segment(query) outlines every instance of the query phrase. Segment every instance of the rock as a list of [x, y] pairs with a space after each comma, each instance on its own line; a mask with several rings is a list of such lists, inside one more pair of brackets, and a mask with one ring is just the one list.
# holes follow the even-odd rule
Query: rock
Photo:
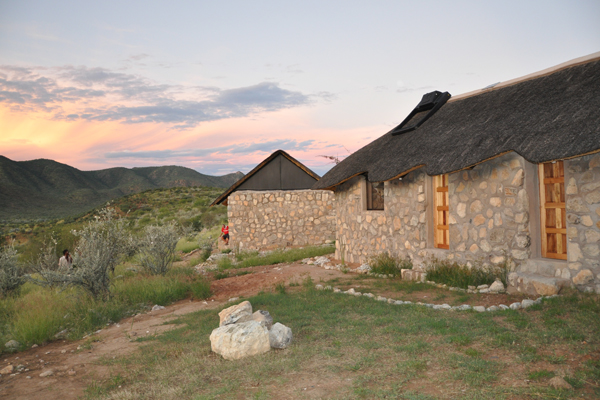
[[387, 301], [387, 298], [386, 298], [382, 296], [377, 296], [376, 300], [379, 301], [385, 301], [383, 302]]
[[489, 287], [489, 285], [485, 284], [477, 286], [478, 291], [479, 290], [484, 289], [488, 289]]
[[525, 309], [535, 304], [536, 303], [532, 300], [528, 299], [521, 301], [521, 307]]
[[564, 389], [571, 390], [572, 386], [561, 377], [556, 376], [549, 380], [548, 385], [553, 388], [558, 389]]
[[280, 323], [275, 323], [269, 332], [269, 336], [270, 346], [273, 348], [282, 349], [287, 348], [292, 341], [292, 329]]
[[489, 312], [498, 311], [500, 308], [497, 306], [491, 306], [487, 308], [488, 313]]
[[258, 322], [262, 324], [268, 329], [270, 330], [273, 324], [273, 319], [268, 311], [263, 310], [259, 310], [255, 312], [252, 315], [253, 320]]
[[68, 333], [68, 329], [65, 329], [61, 331], [54, 335], [55, 338], [58, 339], [63, 337]]
[[351, 288], [347, 291], [345, 292], [348, 294], [354, 294], [356, 293], [354, 288]]
[[389, 304], [393, 304], [395, 303], [395, 299], [389, 298], [387, 300], [388, 305]]
[[376, 297], [371, 293], [364, 293], [363, 296], [371, 298], [372, 298]]
[[368, 273], [371, 271], [371, 267], [367, 264], [362, 264], [361, 266], [355, 269], [355, 272], [363, 274], [367, 274]]
[[473, 308], [469, 305], [465, 304], [462, 305], [457, 308], [457, 309], [461, 311], [465, 311], [470, 310]]
[[249, 301], [246, 301], [230, 307], [223, 310], [218, 314], [220, 318], [220, 326], [228, 325], [233, 324], [251, 321], [252, 319], [252, 307]]
[[70, 371], [69, 369], [68, 373], [67, 371], [68, 375], [72, 376], [76, 374], [76, 371], [71, 369]]
[[398, 300], [393, 303], [396, 305], [400, 305], [404, 304], [404, 302], [400, 300]]
[[509, 309], [509, 307], [503, 304], [501, 304], [498, 306], [501, 310], [505, 310]]
[[589, 269], [585, 269], [581, 271], [573, 278], [573, 283], [577, 285], [584, 285], [593, 281], [594, 279], [594, 274]]
[[334, 293], [338, 293], [343, 292], [338, 288], [334, 288], [333, 291]]
[[486, 310], [487, 309], [483, 306], [476, 306], [472, 307], [473, 310], [479, 312], [485, 312]]
[[470, 290], [474, 290], [477, 288], [475, 286], [469, 285], [468, 284], [468, 289]]
[[520, 302], [517, 302], [513, 303], [508, 307], [513, 310], [517, 310], [521, 308], [522, 307]]
[[152, 311], [156, 311], [165, 309], [165, 307], [164, 306], [156, 305], [152, 307]]
[[239, 300], [239, 297], [235, 297], [228, 299], [228, 302], [233, 302]]
[[493, 293], [501, 293], [505, 291], [505, 287], [501, 280], [497, 279], [496, 280], [496, 281], [492, 283], [493, 284], [489, 287], [489, 291]]
[[9, 365], [0, 370], [0, 375], [7, 375], [13, 373], [13, 372], [15, 368], [13, 365]]
[[318, 284], [315, 286], [316, 290], [322, 290], [324, 289], [323, 285]]
[[490, 290], [488, 289], [482, 289], [478, 291], [480, 292], [479, 293], [485, 294], [490, 292]]
[[20, 343], [15, 340], [11, 340], [5, 343], [5, 348], [8, 350], [16, 350], [20, 347]]
[[246, 322], [240, 322], [221, 326], [212, 331], [210, 338], [212, 351], [229, 360], [234, 360], [264, 353], [270, 350], [269, 333], [268, 329], [259, 322], [251, 320]]
[[54, 374], [53, 370], [47, 370], [43, 372], [38, 376], [42, 377], [46, 377], [54, 375]]

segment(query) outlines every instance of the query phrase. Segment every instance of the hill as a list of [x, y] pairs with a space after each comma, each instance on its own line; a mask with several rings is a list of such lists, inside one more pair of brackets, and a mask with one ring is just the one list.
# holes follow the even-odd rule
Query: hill
[[199, 186], [225, 188], [229, 187], [243, 176], [241, 172], [220, 176], [205, 175], [188, 168], [177, 166], [147, 167], [139, 168], [113, 168], [95, 171], [82, 171], [68, 165], [51, 160], [43, 159], [19, 162], [0, 156], [0, 222], [37, 219], [59, 218], [80, 214], [111, 200], [151, 189]]

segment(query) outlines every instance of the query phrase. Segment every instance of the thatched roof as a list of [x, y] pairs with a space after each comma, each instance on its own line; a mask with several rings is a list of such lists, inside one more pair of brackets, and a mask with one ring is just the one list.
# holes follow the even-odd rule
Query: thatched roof
[[459, 171], [513, 150], [532, 163], [538, 163], [575, 157], [600, 151], [600, 52], [589, 56], [524, 79], [510, 81], [492, 88], [451, 98], [445, 105], [416, 130], [392, 136], [394, 129], [351, 155], [333, 168], [314, 185], [312, 189], [331, 189], [357, 175], [366, 174], [369, 181], [375, 182], [389, 180], [400, 177], [417, 168], [424, 167], [427, 174], [436, 175]]
[[[309, 189], [312, 184], [313, 180], [319, 181], [320, 176], [314, 172], [283, 150], [277, 150], [259, 164], [251, 171], [229, 188], [209, 206], [213, 206], [222, 203], [226, 205], [228, 196], [233, 192], [239, 189], [242, 190], [246, 190], [242, 186], [272, 161], [281, 156], [288, 160], [300, 170], [303, 172], [297, 172], [302, 175], [300, 180], [295, 180], [294, 182], [280, 183], [280, 187], [277, 188], [290, 190], [299, 189]], [[302, 181], [311, 182], [307, 186]]]

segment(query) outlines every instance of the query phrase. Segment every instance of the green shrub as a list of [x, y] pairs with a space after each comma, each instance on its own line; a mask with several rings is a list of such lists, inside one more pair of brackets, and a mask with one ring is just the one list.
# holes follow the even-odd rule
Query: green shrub
[[4, 246], [0, 247], [0, 296], [5, 296], [5, 295], [17, 292], [18, 290], [24, 282], [24, 273], [23, 269], [18, 262], [17, 252], [12, 245], [8, 246]]
[[139, 245], [139, 258], [141, 266], [149, 272], [156, 275], [165, 275], [175, 259], [175, 249], [180, 237], [177, 227], [174, 223], [169, 223], [162, 226], [150, 226], [146, 227], [144, 236], [141, 239]]
[[217, 265], [218, 269], [221, 271], [230, 269], [235, 268], [234, 264], [232, 262], [229, 258], [230, 257], [223, 257], [218, 260]]
[[396, 275], [400, 275], [402, 269], [413, 269], [412, 261], [408, 258], [395, 257], [386, 252], [377, 254], [369, 259], [369, 264], [373, 273], [377, 274]]
[[39, 277], [29, 277], [33, 282], [46, 286], [75, 286], [84, 289], [94, 297], [108, 297], [110, 289], [110, 275], [123, 256], [128, 255], [133, 247], [131, 238], [125, 231], [124, 221], [116, 216], [114, 209], [106, 208], [99, 211], [95, 219], [87, 223], [81, 230], [72, 232], [79, 238], [73, 254], [73, 268], [67, 270], [57, 269], [50, 260], [56, 251], [52, 244], [47, 245], [44, 252], [40, 256], [37, 263], [33, 267]]
[[478, 286], [484, 284], [490, 284], [494, 282], [496, 278], [502, 278], [505, 274], [501, 268], [495, 268], [480, 266], [476, 266], [470, 267], [446, 260], [439, 260], [434, 258], [427, 263], [426, 267], [427, 275], [427, 279], [439, 283], [446, 284], [453, 287], [459, 287], [465, 289], [469, 286]]

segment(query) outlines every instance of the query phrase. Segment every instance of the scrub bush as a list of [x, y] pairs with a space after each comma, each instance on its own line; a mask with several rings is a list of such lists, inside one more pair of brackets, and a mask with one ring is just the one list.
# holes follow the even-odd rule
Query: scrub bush
[[4, 296], [11, 293], [17, 292], [20, 287], [24, 282], [24, 273], [22, 268], [19, 264], [17, 258], [17, 252], [12, 245], [7, 246], [0, 247], [0, 296]]
[[139, 261], [143, 268], [154, 275], [165, 275], [175, 259], [175, 250], [180, 237], [177, 227], [173, 222], [162, 226], [146, 226], [145, 233], [139, 243]]

